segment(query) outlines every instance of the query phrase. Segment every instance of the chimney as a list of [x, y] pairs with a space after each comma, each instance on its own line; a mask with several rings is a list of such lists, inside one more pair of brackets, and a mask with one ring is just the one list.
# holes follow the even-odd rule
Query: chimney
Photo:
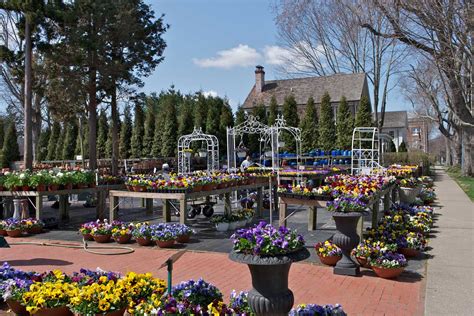
[[257, 93], [261, 93], [262, 92], [265, 85], [265, 81], [264, 74], [265, 76], [264, 67], [262, 66], [258, 65], [256, 66], [255, 75], [255, 81], [256, 79], [255, 85]]

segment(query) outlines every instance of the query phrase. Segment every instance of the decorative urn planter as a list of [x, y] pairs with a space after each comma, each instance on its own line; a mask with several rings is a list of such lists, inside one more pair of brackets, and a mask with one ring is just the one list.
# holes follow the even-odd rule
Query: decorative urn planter
[[288, 281], [289, 271], [292, 263], [307, 259], [310, 255], [309, 251], [305, 248], [289, 254], [276, 256], [260, 256], [243, 254], [232, 251], [229, 255], [230, 259], [237, 262], [247, 264], [251, 274], [253, 288], [249, 291], [248, 298], [248, 302], [251, 309], [257, 316], [266, 315], [270, 316], [287, 315], [294, 303], [294, 297], [293, 293], [288, 287]]
[[355, 276], [360, 274], [360, 269], [358, 264], [351, 259], [351, 252], [358, 244], [360, 240], [360, 237], [357, 232], [357, 224], [362, 214], [358, 212], [350, 212], [346, 213], [340, 212], [334, 212], [333, 217], [335, 221], [337, 231], [333, 238], [333, 243], [337, 245], [342, 251], [342, 258], [337, 263], [333, 270], [334, 274]]
[[413, 203], [418, 195], [421, 193], [422, 187], [418, 186], [414, 188], [406, 187], [399, 187], [399, 193], [400, 203], [403, 204], [408, 205]]

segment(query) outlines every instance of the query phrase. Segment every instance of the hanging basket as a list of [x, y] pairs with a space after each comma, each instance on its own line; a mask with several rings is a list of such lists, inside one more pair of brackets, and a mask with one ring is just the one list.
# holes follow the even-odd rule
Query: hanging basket
[[184, 156], [187, 158], [191, 158], [192, 153], [190, 152], [184, 152]]
[[203, 158], [207, 157], [207, 152], [205, 151], [200, 151], [198, 152], [199, 156], [199, 157]]
[[265, 151], [265, 157], [272, 157], [272, 151]]
[[238, 157], [241, 158], [245, 158], [247, 154], [245, 151], [238, 151], [237, 154]]
[[285, 142], [281, 141], [279, 142], [278, 143], [278, 147], [281, 148], [285, 147]]

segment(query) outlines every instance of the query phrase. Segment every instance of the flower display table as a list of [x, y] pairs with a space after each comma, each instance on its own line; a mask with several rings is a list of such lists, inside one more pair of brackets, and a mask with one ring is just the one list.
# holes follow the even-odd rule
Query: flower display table
[[261, 216], [261, 213], [263, 201], [263, 189], [269, 186], [269, 182], [258, 182], [253, 184], [241, 185], [207, 191], [191, 192], [187, 191], [166, 193], [162, 192], [143, 192], [116, 190], [109, 191], [109, 197], [110, 201], [109, 206], [109, 220], [112, 221], [118, 218], [118, 214], [119, 198], [124, 197], [141, 198], [145, 200], [145, 206], [147, 214], [152, 214], [153, 199], [160, 199], [163, 203], [163, 222], [171, 222], [171, 209], [170, 200], [179, 200], [180, 220], [181, 225], [186, 223], [187, 205], [189, 201], [193, 201], [215, 195], [224, 195], [225, 207], [225, 212], [231, 212], [231, 202], [230, 195], [232, 191], [249, 190], [257, 190], [257, 208], [256, 212], [257, 216]]

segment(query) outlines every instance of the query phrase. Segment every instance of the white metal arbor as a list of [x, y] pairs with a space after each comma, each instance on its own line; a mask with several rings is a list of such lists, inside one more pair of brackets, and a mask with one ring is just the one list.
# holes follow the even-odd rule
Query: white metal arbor
[[357, 127], [353, 130], [352, 143], [352, 148], [351, 171], [352, 175], [363, 174], [371, 174], [373, 170], [380, 167], [379, 161], [380, 153], [380, 147], [379, 132], [376, 127]]
[[191, 172], [191, 155], [187, 155], [190, 145], [193, 141], [205, 141], [207, 148], [207, 171], [211, 172], [219, 169], [219, 142], [216, 136], [208, 134], [204, 134], [201, 128], [194, 127], [194, 131], [190, 134], [181, 136], [178, 141], [178, 173], [183, 174]]

